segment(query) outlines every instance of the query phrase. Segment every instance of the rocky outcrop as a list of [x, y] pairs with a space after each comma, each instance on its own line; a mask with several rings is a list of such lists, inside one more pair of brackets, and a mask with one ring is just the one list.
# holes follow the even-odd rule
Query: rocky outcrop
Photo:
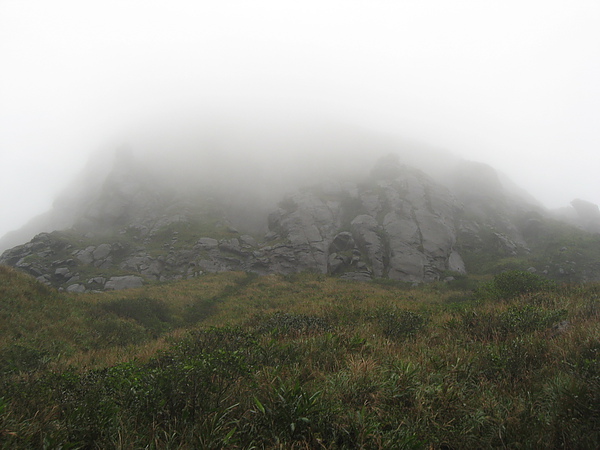
[[[515, 258], [530, 252], [523, 233], [536, 236], [543, 227], [541, 216], [524, 220], [521, 226], [515, 218], [525, 207], [513, 207], [503, 195], [500, 182], [491, 168], [468, 164], [458, 170], [464, 178], [453, 192], [418, 170], [404, 165], [395, 156], [381, 159], [368, 176], [352, 181], [329, 180], [286, 195], [268, 216], [266, 235], [250, 234], [233, 227], [218, 198], [163, 191], [141, 175], [131, 176], [131, 161], [108, 176], [111, 182], [96, 190], [83, 209], [76, 224], [70, 230], [39, 234], [29, 242], [6, 251], [0, 258], [0, 264], [12, 265], [35, 276], [39, 281], [72, 292], [114, 290], [138, 287], [145, 283], [190, 278], [211, 272], [246, 271], [262, 274], [310, 271], [361, 281], [377, 278], [385, 278], [414, 283], [442, 280], [469, 271], [469, 262], [482, 260], [477, 255], [495, 255], [499, 258]], [[478, 192], [475, 185], [482, 176], [485, 182]], [[242, 214], [236, 215], [243, 227]]]
[[600, 233], [600, 208], [596, 204], [580, 199], [574, 199], [571, 203], [577, 214], [579, 223], [583, 229], [595, 233]]
[[112, 277], [105, 283], [104, 288], [106, 290], [119, 290], [133, 288], [141, 287], [143, 284], [143, 279], [138, 276], [121, 276], [119, 277]]

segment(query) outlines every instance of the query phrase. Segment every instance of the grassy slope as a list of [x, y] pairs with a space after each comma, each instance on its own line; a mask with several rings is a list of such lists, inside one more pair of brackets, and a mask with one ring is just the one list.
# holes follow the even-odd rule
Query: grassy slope
[[438, 283], [413, 289], [393, 282], [355, 283], [318, 275], [258, 277], [242, 273], [226, 273], [128, 291], [80, 295], [55, 293], [12, 269], [0, 267], [0, 447], [56, 447], [65, 442], [76, 448], [313, 448], [422, 448], [551, 447], [594, 448], [600, 443], [600, 286], [588, 285], [538, 292], [507, 300], [481, 301], [471, 292]]

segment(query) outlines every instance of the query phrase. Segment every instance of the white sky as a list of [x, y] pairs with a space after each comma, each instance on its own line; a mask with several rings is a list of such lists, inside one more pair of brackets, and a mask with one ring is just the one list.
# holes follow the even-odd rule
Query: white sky
[[127, 127], [155, 113], [202, 106], [261, 111], [265, 108], [330, 116], [342, 121], [440, 146], [467, 158], [486, 162], [505, 173], [549, 207], [563, 206], [577, 196], [600, 204], [600, 3], [596, 0], [541, 1], [380, 0], [232, 1], [0, 0], [0, 236], [49, 208], [55, 195], [81, 170], [91, 152], [124, 140]]

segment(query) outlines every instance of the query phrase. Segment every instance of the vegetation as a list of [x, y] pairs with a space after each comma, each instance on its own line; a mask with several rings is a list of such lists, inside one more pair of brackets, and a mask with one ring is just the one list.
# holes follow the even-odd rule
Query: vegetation
[[[489, 226], [483, 226], [477, 236], [465, 234], [459, 236], [458, 246], [469, 273], [476, 275], [498, 274], [510, 270], [524, 271], [532, 267], [551, 278], [566, 283], [577, 283], [595, 279], [600, 267], [596, 258], [600, 250], [600, 234], [590, 233], [559, 221], [535, 215], [528, 215], [514, 219], [527, 242], [527, 248], [507, 248], [501, 241], [498, 230]], [[466, 219], [475, 220], [472, 216]]]
[[554, 285], [528, 272], [506, 272], [473, 287], [473, 280], [411, 287], [394, 282], [356, 283], [314, 274], [260, 277], [242, 273], [225, 273], [127, 291], [86, 294], [59, 293], [14, 270], [0, 266], [0, 448], [335, 448], [598, 448], [600, 441], [600, 285]]

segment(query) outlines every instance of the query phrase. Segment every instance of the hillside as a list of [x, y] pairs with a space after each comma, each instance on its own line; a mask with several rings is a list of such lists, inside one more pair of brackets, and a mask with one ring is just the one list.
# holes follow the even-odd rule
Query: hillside
[[10, 268], [0, 267], [0, 298], [3, 324], [0, 328], [0, 442], [1, 448], [257, 448], [478, 448], [501, 447], [548, 448], [596, 448], [600, 442], [599, 285], [557, 287], [528, 272], [508, 272], [471, 291], [467, 278], [415, 287], [393, 281], [358, 282], [314, 274], [256, 276], [232, 271], [188, 280], [117, 292], [79, 294], [59, 293]]
[[[256, 169], [260, 164], [225, 162], [227, 176], [221, 177], [205, 168], [191, 176], [174, 159], [169, 170], [163, 159], [157, 168], [125, 148], [117, 152], [112, 165], [103, 159], [103, 170], [93, 163], [74, 189], [69, 190], [46, 216], [57, 220], [62, 219], [63, 229], [48, 230], [0, 255], [0, 263], [15, 267], [36, 277], [41, 283], [74, 292], [116, 290], [167, 281], [194, 278], [210, 272], [242, 271], [260, 274], [289, 274], [309, 271], [363, 281], [381, 278], [416, 283], [451, 279], [463, 274], [490, 275], [509, 269], [529, 270], [565, 282], [600, 280], [600, 234], [592, 230], [600, 221], [597, 205], [574, 201], [574, 214], [580, 213], [580, 223], [574, 215], [562, 221], [504, 180], [493, 168], [473, 162], [447, 158], [447, 169], [423, 170], [407, 164], [397, 152], [351, 170], [338, 163], [339, 171], [325, 176], [311, 167], [328, 167], [327, 160], [306, 164], [304, 176], [299, 167], [287, 174], [289, 181], [274, 181], [284, 173], [273, 166], [271, 173]], [[180, 174], [181, 180], [172, 180], [173, 174]]]

